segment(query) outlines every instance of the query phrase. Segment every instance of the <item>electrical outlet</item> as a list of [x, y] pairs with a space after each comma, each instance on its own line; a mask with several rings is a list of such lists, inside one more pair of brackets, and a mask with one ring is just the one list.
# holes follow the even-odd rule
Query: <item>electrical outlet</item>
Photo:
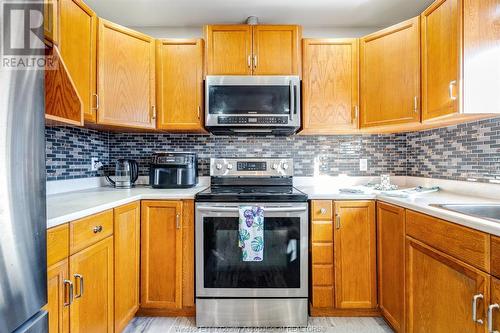
[[360, 159], [359, 162], [359, 167], [360, 171], [367, 171], [368, 169], [367, 159]]
[[90, 170], [92, 171], [96, 171], [100, 169], [102, 167], [102, 163], [100, 162], [98, 157], [92, 157], [91, 160], [91, 166]]

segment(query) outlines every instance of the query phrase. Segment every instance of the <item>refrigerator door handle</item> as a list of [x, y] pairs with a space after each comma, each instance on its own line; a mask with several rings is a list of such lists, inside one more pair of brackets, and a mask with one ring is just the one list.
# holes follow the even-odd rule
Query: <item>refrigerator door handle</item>
[[78, 274], [74, 274], [74, 278], [79, 280], [79, 283], [77, 284], [75, 279], [75, 286], [78, 285], [78, 295], [77, 293], [74, 297], [75, 299], [78, 298], [82, 297], [84, 292], [84, 279], [82, 275]]

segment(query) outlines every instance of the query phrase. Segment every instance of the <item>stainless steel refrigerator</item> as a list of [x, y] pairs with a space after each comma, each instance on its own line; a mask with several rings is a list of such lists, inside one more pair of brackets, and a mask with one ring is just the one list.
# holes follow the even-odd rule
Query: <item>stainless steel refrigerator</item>
[[[44, 110], [44, 70], [18, 70], [6, 69], [2, 67], [0, 71], [0, 332], [48, 332], [48, 314], [41, 308], [47, 303], [46, 238], [45, 163]], [[24, 22], [11, 22], [10, 27], [16, 33], [23, 33]], [[4, 38], [7, 32], [4, 24]]]

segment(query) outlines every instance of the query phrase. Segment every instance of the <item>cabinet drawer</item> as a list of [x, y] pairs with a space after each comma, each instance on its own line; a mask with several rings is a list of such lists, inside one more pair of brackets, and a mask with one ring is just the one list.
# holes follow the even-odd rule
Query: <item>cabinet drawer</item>
[[70, 223], [70, 247], [71, 255], [113, 234], [113, 210], [109, 210], [104, 212], [87, 217]]
[[312, 264], [333, 264], [333, 244], [331, 243], [313, 243], [312, 248]]
[[312, 270], [312, 285], [315, 286], [333, 286], [333, 265], [313, 265]]
[[495, 236], [491, 236], [491, 274], [499, 278], [500, 278], [500, 237]]
[[69, 227], [68, 223], [63, 225], [52, 228], [47, 231], [47, 267], [48, 267], [68, 257], [69, 255]]
[[312, 220], [332, 220], [332, 201], [330, 200], [315, 200], [313, 201], [312, 202], [312, 207], [311, 212], [312, 216]]
[[427, 244], [462, 261], [472, 265], [486, 272], [490, 271], [490, 259], [489, 255], [490, 243], [490, 236], [488, 234], [448, 222], [426, 215], [408, 210], [406, 212], [406, 234]]
[[333, 225], [332, 221], [312, 221], [312, 230], [311, 234], [312, 242], [333, 242]]
[[312, 290], [312, 306], [316, 308], [332, 308], [334, 305], [334, 291], [333, 287], [313, 287]]

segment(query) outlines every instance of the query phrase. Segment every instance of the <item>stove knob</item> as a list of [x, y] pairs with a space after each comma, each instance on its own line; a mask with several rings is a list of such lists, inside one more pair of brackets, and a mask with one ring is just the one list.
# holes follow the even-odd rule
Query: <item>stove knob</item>
[[286, 170], [290, 167], [289, 166], [287, 163], [283, 163], [282, 166], [283, 169]]
[[233, 169], [233, 165], [231, 164], [227, 164], [226, 168], [229, 170]]
[[271, 167], [274, 171], [275, 170], [278, 168], [278, 164], [274, 163], [273, 163]]
[[222, 164], [218, 163], [215, 165], [215, 166], [217, 170], [221, 170], [222, 168]]

